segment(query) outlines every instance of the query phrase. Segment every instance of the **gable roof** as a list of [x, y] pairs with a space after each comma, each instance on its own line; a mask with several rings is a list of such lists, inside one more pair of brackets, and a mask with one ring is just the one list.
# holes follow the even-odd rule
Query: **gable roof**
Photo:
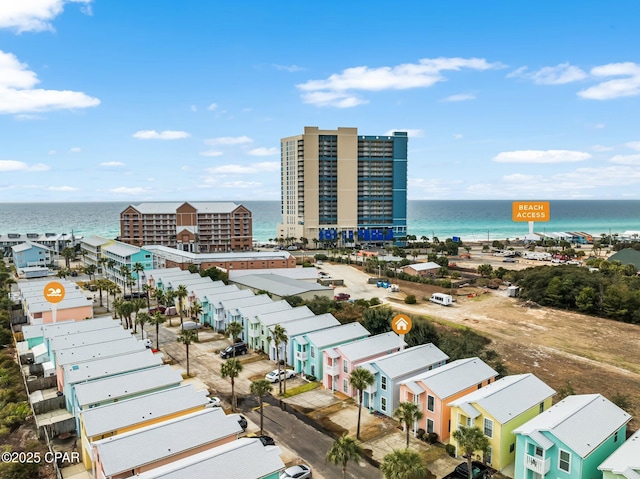
[[529, 435], [534, 432], [546, 432], [560, 440], [574, 451], [579, 457], [585, 458], [605, 441], [610, 436], [631, 420], [631, 416], [600, 394], [586, 394], [569, 396], [516, 429], [514, 433]]
[[415, 382], [420, 381], [441, 399], [445, 399], [453, 395], [483, 382], [499, 374], [478, 357], [470, 358], [460, 359], [431, 370], [419, 374], [408, 379], [401, 383]]
[[13, 251], [17, 253], [18, 252], [26, 251], [33, 248], [40, 249], [46, 251], [53, 252], [53, 250], [41, 244], [32, 242], [31, 241], [27, 241], [25, 242], [11, 247]]
[[157, 419], [201, 406], [205, 406], [208, 402], [205, 391], [198, 391], [190, 384], [155, 392], [141, 396], [83, 411], [81, 413], [85, 431], [89, 437], [108, 433], [126, 427]]
[[349, 342], [361, 337], [371, 335], [359, 322], [353, 322], [331, 328], [306, 334], [306, 339], [319, 349], [323, 349], [332, 345]]
[[423, 263], [416, 263], [405, 266], [402, 268], [411, 268], [415, 270], [416, 271], [423, 271], [435, 269], [438, 269], [442, 266], [434, 262], [425, 262]]
[[312, 316], [315, 316], [313, 312], [306, 306], [299, 306], [294, 308], [261, 314], [258, 315], [259, 322], [268, 327], [269, 326], [294, 320]]
[[143, 342], [132, 336], [122, 338], [84, 346], [58, 350], [55, 352], [56, 360], [56, 364], [60, 366], [75, 362], [77, 363], [102, 358], [117, 356], [147, 349]]
[[196, 209], [197, 213], [231, 213], [240, 205], [230, 202], [151, 202], [149, 203], [142, 203], [135, 206], [131, 205], [139, 212], [143, 214], [176, 214], [178, 208], [187, 203]]
[[504, 424], [555, 394], [553, 389], [531, 373], [507, 376], [493, 383], [466, 395], [450, 403], [449, 406], [457, 406], [462, 408], [473, 419], [481, 414], [472, 404], [477, 404], [500, 423]]
[[271, 273], [269, 274], [250, 274], [238, 277], [233, 280], [234, 283], [243, 285], [258, 290], [264, 290], [282, 297], [297, 295], [313, 291], [327, 291], [332, 289], [313, 282], [299, 280]]
[[76, 321], [70, 320], [53, 323], [45, 323], [38, 325], [23, 325], [22, 330], [24, 339], [31, 339], [39, 337], [48, 338], [56, 336], [95, 329], [101, 329], [109, 327], [121, 327], [121, 323], [115, 320], [109, 315], [104, 317], [96, 317], [89, 320]]
[[153, 354], [151, 350], [145, 349], [145, 350], [108, 358], [101, 359], [75, 364], [69, 364], [64, 367], [65, 383], [70, 385], [76, 383], [120, 374], [126, 372], [142, 369], [163, 364], [162, 354]]
[[105, 341], [121, 339], [131, 336], [131, 331], [122, 329], [122, 327], [110, 327], [112, 328], [99, 329], [81, 332], [65, 335], [56, 336], [49, 339], [49, 350], [54, 352], [60, 350], [92, 344], [100, 343]]
[[224, 438], [239, 434], [243, 430], [233, 416], [226, 416], [222, 408], [210, 408], [129, 432], [93, 442], [98, 451], [105, 475], [110, 476], [186, 452], [194, 448], [215, 442]]
[[238, 308], [238, 310], [242, 316], [251, 320], [256, 316], [262, 313], [264, 314], [279, 311], [287, 310], [292, 308], [286, 300], [281, 300], [277, 301], [274, 301], [270, 303], [266, 303], [262, 305], [246, 306], [242, 306]]
[[136, 476], [140, 479], [163, 479], [210, 478], [212, 471], [224, 471], [224, 479], [258, 479], [269, 476], [274, 472], [283, 470], [285, 466], [279, 456], [281, 452], [280, 448], [271, 446], [267, 447], [263, 446], [260, 440], [255, 438], [241, 438], [229, 443], [221, 445], [209, 450], [193, 455], [142, 473]]
[[149, 391], [161, 389], [180, 384], [183, 378], [180, 372], [166, 365], [135, 371], [120, 375], [77, 384], [75, 388], [75, 395], [78, 403], [81, 407], [123, 397], [131, 396]]
[[640, 478], [640, 431], [637, 431], [628, 439], [614, 452], [606, 459], [602, 463], [598, 468], [600, 471], [611, 471], [612, 473], [621, 475], [628, 479], [636, 479]]
[[429, 369], [430, 366], [447, 360], [449, 357], [432, 343], [428, 343], [406, 349], [363, 363], [363, 365], [376, 365], [371, 367], [376, 373], [378, 368], [387, 376], [393, 379], [423, 370]]
[[400, 348], [401, 344], [406, 346], [406, 342], [399, 337], [395, 332], [389, 332], [366, 338], [357, 340], [347, 344], [336, 346], [336, 349], [346, 358], [352, 362], [378, 354], [381, 354], [385, 352], [390, 353], [392, 350]]
[[632, 248], [626, 248], [610, 256], [606, 261], [620, 261], [624, 265], [629, 264], [633, 264], [640, 271], [640, 251], [636, 250]]
[[290, 339], [301, 334], [320, 330], [340, 325], [340, 322], [330, 313], [326, 313], [321, 315], [308, 317], [288, 322], [283, 326], [289, 338]]

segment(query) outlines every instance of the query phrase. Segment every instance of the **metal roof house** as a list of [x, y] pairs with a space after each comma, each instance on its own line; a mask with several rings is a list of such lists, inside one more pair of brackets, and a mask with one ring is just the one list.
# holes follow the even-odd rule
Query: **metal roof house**
[[628, 439], [613, 453], [606, 459], [601, 464], [598, 468], [603, 474], [603, 479], [640, 479], [640, 431], [637, 431]]
[[47, 338], [79, 332], [110, 327], [121, 327], [120, 321], [116, 321], [110, 316], [103, 316], [84, 321], [76, 321], [68, 320], [61, 322], [33, 325], [25, 325], [22, 327], [23, 339], [27, 342], [29, 349], [38, 344], [45, 343]]
[[289, 296], [299, 296], [304, 299], [312, 299], [316, 296], [321, 296], [333, 299], [333, 289], [319, 284], [307, 281], [299, 280], [275, 274], [252, 274], [236, 277], [233, 281], [233, 283], [244, 289], [250, 289], [255, 292], [260, 291], [267, 291], [273, 299], [279, 300]]
[[230, 442], [235, 440], [243, 430], [233, 416], [227, 416], [221, 408], [213, 408], [200, 411], [97, 441], [93, 443], [93, 457], [95, 464], [96, 477], [107, 479], [117, 479], [138, 474]]
[[456, 448], [456, 455], [460, 457], [463, 451], [459, 451], [453, 434], [461, 426], [478, 426], [489, 440], [489, 450], [482, 460], [495, 469], [501, 471], [515, 461], [515, 436], [513, 431], [539, 414], [550, 408], [552, 397], [555, 391], [531, 373], [507, 376], [449, 403], [451, 407], [451, 442]]
[[238, 311], [240, 315], [241, 322], [244, 326], [244, 337], [250, 349], [257, 349], [256, 340], [260, 335], [261, 327], [258, 316], [259, 314], [264, 313], [264, 314], [292, 309], [288, 302], [284, 300], [274, 301], [262, 305], [246, 306], [239, 307]]
[[323, 354], [324, 350], [367, 337], [371, 334], [359, 322], [355, 322], [304, 334], [294, 337], [292, 341], [295, 354], [293, 365], [294, 370], [303, 374], [314, 376], [319, 378], [323, 377]]
[[626, 437], [626, 425], [631, 420], [631, 416], [600, 394], [586, 394], [569, 396], [513, 431], [516, 437], [515, 479], [526, 479], [534, 473], [554, 477], [569, 476], [576, 479], [589, 479], [600, 476], [599, 465], [623, 444]]
[[435, 432], [440, 442], [446, 441], [450, 434], [451, 409], [448, 403], [489, 384], [497, 379], [498, 373], [478, 357], [457, 360], [411, 377], [400, 383], [400, 400], [417, 403], [424, 416], [417, 422], [416, 427], [424, 429], [428, 433]]
[[241, 438], [237, 440], [206, 451], [139, 474], [137, 479], [169, 479], [200, 478], [209, 477], [212, 471], [216, 471], [226, 479], [278, 479], [281, 471], [286, 467], [280, 458], [281, 450], [276, 446], [265, 446], [256, 438]]
[[407, 343], [394, 332], [388, 332], [324, 350], [323, 355], [324, 366], [323, 385], [328, 390], [339, 391], [351, 397], [357, 395], [357, 390], [353, 389], [349, 382], [352, 371], [364, 362], [396, 352]]
[[374, 374], [376, 380], [374, 385], [364, 391], [363, 396], [363, 406], [391, 417], [399, 402], [399, 383], [404, 380], [423, 371], [427, 371], [444, 365], [450, 357], [430, 343], [406, 349], [362, 363], [361, 366], [367, 369]]
[[282, 324], [299, 319], [316, 316], [307, 306], [300, 306], [293, 308], [278, 311], [261, 313], [257, 315], [258, 324], [254, 324], [256, 336], [252, 338], [250, 334], [250, 340], [253, 339], [254, 349], [260, 350], [267, 353], [271, 335], [270, 328], [277, 324]]
[[[293, 343], [292, 339], [303, 334], [326, 329], [340, 325], [340, 323], [330, 312], [325, 314], [303, 318], [285, 323], [283, 326], [288, 337], [289, 341], [286, 346], [286, 356], [289, 361], [294, 361], [294, 356]], [[269, 355], [270, 359], [275, 360], [276, 356], [275, 344], [271, 341], [269, 345]], [[284, 359], [285, 345], [281, 344], [280, 357]], [[268, 327], [269, 331], [273, 332], [275, 325]]]

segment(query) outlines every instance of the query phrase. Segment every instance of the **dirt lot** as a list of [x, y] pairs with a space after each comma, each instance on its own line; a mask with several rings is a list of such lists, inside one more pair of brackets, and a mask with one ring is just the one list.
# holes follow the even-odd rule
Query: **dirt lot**
[[[400, 285], [401, 293], [388, 294], [365, 284], [368, 277], [359, 267], [333, 264], [324, 268], [337, 278], [345, 277], [345, 291], [352, 293], [352, 297], [367, 297], [377, 296], [395, 309], [412, 314], [427, 316], [445, 324], [465, 325], [492, 339], [490, 347], [498, 351], [511, 374], [532, 372], [557, 390], [567, 387], [568, 380], [576, 394], [600, 393], [611, 399], [617, 395], [624, 395], [631, 405], [625, 408], [632, 415], [640, 414], [640, 326], [548, 308], [524, 307], [519, 300], [507, 297], [504, 290], [487, 290], [469, 287], [444, 291], [438, 287], [393, 280]], [[427, 300], [436, 291], [454, 294], [456, 301], [451, 307], [442, 307]], [[402, 301], [409, 293], [416, 296], [418, 304], [409, 306]], [[628, 427], [633, 430], [640, 429], [640, 420], [634, 419]], [[477, 262], [489, 262], [492, 258], [487, 254], [483, 259], [473, 258]]]
[[[499, 352], [511, 373], [532, 372], [557, 390], [566, 386], [568, 380], [576, 393], [600, 393], [609, 398], [619, 394], [626, 396], [632, 406], [626, 409], [633, 415], [640, 410], [640, 330], [639, 326], [549, 308], [527, 307], [517, 299], [506, 297], [506, 291], [492, 291], [485, 295], [482, 290], [466, 288], [453, 292], [457, 300], [452, 307], [442, 307], [421, 299], [430, 295], [433, 288], [409, 283], [401, 285], [404, 294], [415, 294], [419, 301], [418, 305], [410, 306], [403, 303], [400, 298], [392, 301], [396, 309], [412, 313], [425, 315], [444, 322], [465, 325], [492, 339], [492, 348]], [[634, 419], [629, 427], [634, 430], [640, 428], [640, 421]], [[467, 293], [479, 292], [478, 296], [468, 298]]]

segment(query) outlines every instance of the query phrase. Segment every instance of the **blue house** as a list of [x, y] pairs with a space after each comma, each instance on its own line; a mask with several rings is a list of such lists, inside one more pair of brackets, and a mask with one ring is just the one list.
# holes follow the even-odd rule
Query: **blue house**
[[602, 473], [598, 468], [602, 462], [622, 445], [626, 437], [626, 426], [632, 417], [600, 394], [569, 396], [514, 430], [516, 437], [516, 447], [514, 479], [537, 479], [541, 478], [564, 479], [602, 479]]
[[417, 346], [384, 356], [361, 364], [360, 366], [371, 371], [375, 378], [375, 383], [363, 392], [363, 406], [391, 417], [399, 402], [399, 383], [410, 377], [446, 364], [449, 357], [432, 343]]
[[35, 267], [45, 267], [53, 263], [55, 252], [49, 248], [40, 244], [27, 241], [18, 245], [12, 246], [12, 254], [13, 262], [16, 268], [19, 269]]
[[323, 351], [329, 348], [348, 343], [352, 341], [367, 337], [371, 334], [358, 322], [354, 322], [347, 324], [309, 333], [299, 335], [293, 338], [293, 343], [292, 348], [295, 353], [295, 357], [293, 361], [294, 370], [305, 375], [310, 375], [319, 378], [323, 378]]

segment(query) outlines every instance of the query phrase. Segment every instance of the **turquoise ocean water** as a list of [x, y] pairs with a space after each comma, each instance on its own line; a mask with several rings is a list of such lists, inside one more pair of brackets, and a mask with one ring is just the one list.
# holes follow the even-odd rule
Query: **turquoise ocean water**
[[[416, 200], [408, 202], [408, 233], [418, 236], [437, 237], [441, 239], [458, 236], [467, 241], [478, 241], [522, 237], [528, 233], [528, 223], [514, 223], [511, 218], [511, 201], [497, 200], [477, 201], [446, 201]], [[0, 203], [0, 234], [15, 233], [73, 232], [78, 235], [87, 236], [94, 234], [114, 239], [119, 233], [119, 215], [131, 202], [97, 202], [93, 203]], [[640, 200], [565, 200], [550, 202], [551, 220], [545, 223], [535, 223], [535, 232], [580, 231], [594, 235], [620, 233], [631, 230], [640, 232]], [[279, 201], [248, 201], [242, 203], [252, 211], [254, 239], [263, 242], [276, 236], [276, 226], [281, 220], [280, 205]]]

